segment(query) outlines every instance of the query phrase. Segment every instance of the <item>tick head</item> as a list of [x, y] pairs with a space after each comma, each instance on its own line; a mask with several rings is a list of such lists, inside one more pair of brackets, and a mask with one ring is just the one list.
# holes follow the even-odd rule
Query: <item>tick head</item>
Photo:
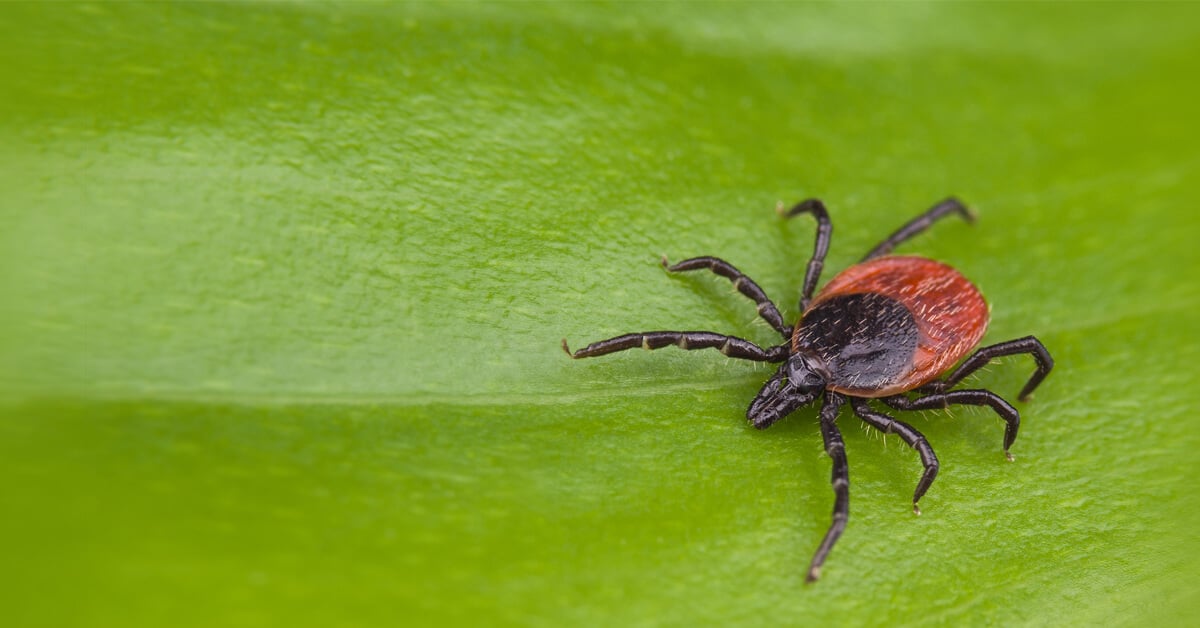
[[751, 404], [747, 412], [747, 418], [757, 429], [764, 429], [800, 407], [813, 401], [825, 389], [827, 380], [827, 370], [819, 359], [803, 353], [796, 353], [789, 358], [765, 384]]

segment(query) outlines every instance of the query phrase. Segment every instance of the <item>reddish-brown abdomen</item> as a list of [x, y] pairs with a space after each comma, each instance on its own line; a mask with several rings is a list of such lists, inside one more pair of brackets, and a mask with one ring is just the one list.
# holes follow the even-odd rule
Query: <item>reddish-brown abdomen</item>
[[[815, 298], [806, 312], [835, 297], [856, 294], [878, 294], [900, 302], [911, 314], [919, 332], [917, 345], [907, 372], [897, 373], [885, 387], [867, 390], [831, 383], [831, 390], [862, 397], [882, 397], [914, 389], [935, 379], [970, 352], [984, 335], [989, 319], [989, 309], [979, 290], [960, 273], [948, 265], [921, 257], [891, 256], [876, 259], [850, 267], [832, 279]], [[803, 325], [803, 319], [793, 338], [794, 351]]]

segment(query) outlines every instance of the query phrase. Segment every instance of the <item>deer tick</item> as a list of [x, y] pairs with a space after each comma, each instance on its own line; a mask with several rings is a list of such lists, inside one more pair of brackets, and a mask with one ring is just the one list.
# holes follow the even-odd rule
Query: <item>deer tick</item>
[[947, 198], [898, 229], [855, 264], [834, 277], [813, 297], [833, 231], [825, 205], [815, 198], [800, 202], [783, 216], [811, 214], [818, 223], [814, 251], [806, 267], [800, 303], [801, 317], [795, 328], [786, 325], [778, 308], [755, 282], [726, 261], [708, 256], [688, 259], [672, 265], [662, 258], [666, 271], [679, 272], [706, 269], [733, 282], [734, 288], [756, 303], [758, 314], [783, 337], [783, 343], [766, 349], [742, 338], [705, 331], [653, 331], [627, 334], [596, 342], [572, 353], [563, 339], [562, 347], [573, 359], [594, 357], [633, 348], [656, 349], [672, 345], [687, 350], [713, 348], [732, 358], [781, 364], [748, 407], [747, 418], [754, 427], [763, 430], [799, 408], [820, 399], [819, 423], [825, 449], [832, 461], [832, 486], [835, 497], [831, 524], [811, 561], [805, 581], [817, 581], [825, 560], [848, 523], [849, 477], [844, 442], [835, 420], [846, 403], [863, 422], [885, 433], [896, 434], [919, 454], [924, 468], [913, 495], [913, 513], [920, 515], [919, 502], [938, 474], [939, 462], [927, 439], [915, 428], [871, 407], [872, 399], [899, 411], [939, 409], [958, 404], [989, 406], [1006, 422], [1003, 446], [1007, 459], [1021, 423], [1018, 410], [998, 395], [986, 389], [954, 389], [961, 381], [997, 357], [1029, 353], [1037, 367], [1017, 397], [1023, 402], [1052, 370], [1053, 358], [1034, 335], [980, 348], [970, 353], [984, 335], [989, 319], [989, 308], [978, 289], [958, 271], [942, 263], [921, 257], [889, 255], [894, 249], [947, 215], [958, 214], [971, 223], [975, 217], [955, 198]]

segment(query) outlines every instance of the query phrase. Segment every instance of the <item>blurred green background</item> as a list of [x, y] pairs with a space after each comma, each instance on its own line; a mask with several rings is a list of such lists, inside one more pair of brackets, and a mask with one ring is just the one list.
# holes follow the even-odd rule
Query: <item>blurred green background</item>
[[[1132, 624], [1182, 622], [1197, 611], [1197, 444], [1200, 278], [1199, 168], [1200, 10], [1195, 5], [353, 4], [14, 4], [0, 5], [0, 513], [0, 622], [7, 626], [525, 624]], [[812, 408], [763, 433], [744, 425], [744, 409], [769, 370], [712, 353], [666, 350], [571, 363], [558, 349], [637, 329], [709, 329], [770, 343], [773, 334], [725, 281], [706, 276], [666, 277], [657, 258], [720, 254], [756, 278], [792, 319], [813, 232], [811, 221], [780, 222], [773, 205], [819, 195], [830, 207], [836, 230], [826, 280], [911, 216], [953, 192], [981, 214], [974, 228], [951, 219], [902, 249], [951, 262], [979, 284], [994, 307], [988, 342], [1036, 333], [1058, 358], [1058, 368], [1028, 405], [1012, 465], [1001, 455], [1001, 422], [973, 408], [905, 417], [932, 440], [944, 466], [916, 519], [909, 510], [920, 461], [896, 437], [883, 438], [843, 415], [852, 479], [851, 523], [817, 586], [803, 586], [804, 569], [830, 519], [829, 469]], [[1033, 365], [1021, 357], [995, 365], [974, 381], [1013, 398]]]

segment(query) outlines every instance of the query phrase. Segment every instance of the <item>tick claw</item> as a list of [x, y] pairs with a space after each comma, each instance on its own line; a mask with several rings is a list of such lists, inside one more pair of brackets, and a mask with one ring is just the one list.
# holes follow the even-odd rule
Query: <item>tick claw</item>
[[923, 513], [916, 502], [914, 502], [913, 507], [913, 511], [914, 515], [919, 516]]
[[821, 567], [812, 567], [806, 576], [805, 581], [806, 584], [810, 584], [816, 582], [820, 577]]
[[1005, 450], [1005, 455], [1008, 462], [1012, 462], [1015, 461], [1015, 457], [1009, 452]]
[[569, 357], [573, 358], [575, 357], [570, 350], [567, 341], [564, 337], [561, 342], [561, 346], [563, 350]]

